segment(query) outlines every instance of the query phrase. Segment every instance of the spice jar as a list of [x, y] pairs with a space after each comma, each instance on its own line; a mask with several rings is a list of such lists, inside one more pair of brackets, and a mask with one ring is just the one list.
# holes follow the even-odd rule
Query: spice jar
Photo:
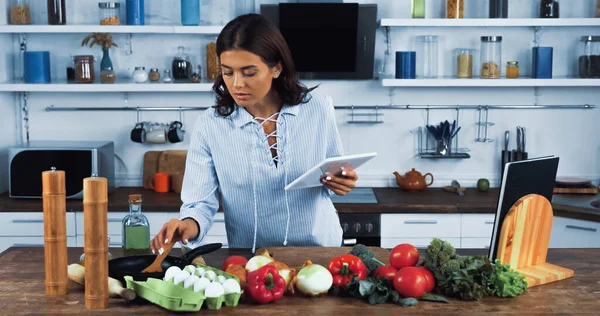
[[456, 76], [459, 78], [472, 78], [473, 74], [473, 63], [474, 49], [455, 49], [456, 59]]
[[145, 67], [135, 67], [135, 69], [133, 73], [133, 78], [136, 83], [145, 83], [148, 79], [149, 76], [145, 69]]
[[502, 49], [501, 45], [502, 41], [502, 37], [498, 36], [481, 36], [481, 53], [480, 57], [481, 65], [481, 78], [500, 78], [501, 74], [501, 55]]
[[464, 0], [447, 0], [446, 13], [446, 17], [449, 18], [464, 18]]
[[100, 25], [120, 25], [120, 2], [101, 2], [97, 5], [99, 5], [99, 13]]
[[115, 82], [116, 80], [116, 73], [113, 69], [112, 67], [108, 66], [100, 72], [100, 73], [101, 82], [104, 84], [111, 84]]
[[200, 83], [202, 78], [202, 66], [200, 65], [198, 65], [198, 70], [192, 74], [191, 80], [189, 80], [193, 83]]
[[211, 80], [213, 80], [217, 77], [218, 73], [218, 63], [216, 49], [216, 39], [206, 45], [206, 64], [207, 78]]
[[164, 70], [164, 74], [163, 79], [162, 78], [163, 83], [172, 83], [173, 81], [173, 79], [171, 75], [171, 71], [167, 69], [168, 70]]
[[540, 3], [540, 18], [559, 18], [559, 3], [555, 0], [541, 0]]
[[94, 57], [90, 55], [80, 55], [74, 57], [75, 63], [75, 83], [92, 83], [95, 81], [94, 64]]
[[192, 72], [192, 66], [189, 55], [185, 54], [184, 50], [186, 49], [182, 46], [178, 46], [178, 54], [174, 58], [172, 64], [172, 70], [173, 76], [175, 80], [187, 80], [191, 78]]
[[158, 82], [160, 79], [160, 74], [158, 69], [156, 68], [151, 68], [149, 75], [149, 77], [150, 81], [154, 82]]
[[518, 78], [519, 76], [519, 66], [518, 61], [509, 61], [507, 62], [506, 71], [506, 78]]
[[578, 61], [578, 73], [581, 78], [600, 78], [600, 36], [583, 36], [582, 39], [583, 45]]
[[11, 0], [10, 11], [10, 23], [13, 24], [25, 25], [26, 24], [31, 24], [31, 14], [29, 0]]
[[147, 217], [143, 214], [141, 209], [142, 197], [140, 194], [131, 194], [129, 197], [129, 214], [124, 217], [122, 223], [122, 246], [125, 256], [149, 254], [150, 252], [150, 225]]

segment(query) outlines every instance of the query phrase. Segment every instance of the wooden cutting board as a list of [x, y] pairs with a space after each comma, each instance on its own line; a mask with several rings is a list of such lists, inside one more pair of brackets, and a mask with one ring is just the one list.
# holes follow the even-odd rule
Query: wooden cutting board
[[555, 187], [553, 191], [553, 193], [558, 194], [592, 194], [594, 195], [600, 193], [600, 191], [597, 187], [593, 185], [588, 185], [590, 186], [582, 187]]
[[151, 188], [148, 185], [149, 180], [154, 174], [158, 172], [159, 168], [159, 158], [163, 151], [148, 151], [144, 154], [143, 167], [143, 174], [142, 183], [144, 188], [149, 189]]
[[185, 166], [187, 154], [187, 150], [166, 150], [161, 153], [159, 158], [158, 165], [158, 172], [162, 172], [170, 174], [176, 174], [178, 173], [183, 174], [185, 170]]
[[[268, 247], [267, 249], [272, 257], [287, 264], [290, 268], [300, 268], [307, 260], [311, 260], [312, 263], [319, 264], [326, 267], [331, 259], [337, 256], [350, 252], [353, 247]], [[389, 251], [379, 247], [369, 247], [376, 258], [386, 264], [389, 264]], [[255, 252], [259, 254], [263, 251], [263, 247]]]

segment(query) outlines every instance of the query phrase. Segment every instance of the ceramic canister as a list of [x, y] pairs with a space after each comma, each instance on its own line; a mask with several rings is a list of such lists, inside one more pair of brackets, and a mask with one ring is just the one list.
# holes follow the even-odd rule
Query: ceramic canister
[[28, 51], [24, 53], [24, 79], [25, 83], [50, 83], [51, 79], [50, 62], [50, 55], [49, 51]]

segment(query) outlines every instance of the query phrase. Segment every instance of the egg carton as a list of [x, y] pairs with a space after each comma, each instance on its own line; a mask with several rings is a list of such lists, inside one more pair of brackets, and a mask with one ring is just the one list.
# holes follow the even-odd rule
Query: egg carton
[[[180, 285], [176, 285], [172, 282], [154, 278], [148, 278], [147, 281], [135, 281], [131, 276], [126, 276], [125, 279], [127, 288], [135, 291], [138, 296], [146, 300], [162, 307], [170, 311], [179, 312], [198, 312], [204, 304], [210, 310], [219, 310], [223, 305], [231, 307], [237, 306], [243, 293], [243, 289], [240, 293], [230, 293], [224, 294], [218, 297], [206, 297], [204, 291], [194, 292], [192, 288], [187, 289]], [[234, 279], [239, 283], [239, 278], [223, 271], [203, 264], [196, 264], [197, 268], [202, 268], [207, 271], [209, 270], [214, 271], [217, 276], [221, 275], [228, 279]]]

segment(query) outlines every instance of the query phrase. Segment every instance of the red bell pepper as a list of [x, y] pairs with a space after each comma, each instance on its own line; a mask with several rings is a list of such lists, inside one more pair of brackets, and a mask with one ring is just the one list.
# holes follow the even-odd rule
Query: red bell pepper
[[247, 274], [247, 290], [251, 297], [258, 303], [264, 304], [281, 299], [286, 289], [286, 283], [284, 278], [279, 273], [276, 267], [272, 265], [266, 265]]
[[332, 273], [333, 277], [333, 286], [346, 286], [350, 281], [355, 274], [359, 280], [367, 278], [367, 269], [365, 265], [362, 260], [358, 257], [350, 254], [345, 254], [338, 257], [332, 258], [328, 265], [328, 270]]

